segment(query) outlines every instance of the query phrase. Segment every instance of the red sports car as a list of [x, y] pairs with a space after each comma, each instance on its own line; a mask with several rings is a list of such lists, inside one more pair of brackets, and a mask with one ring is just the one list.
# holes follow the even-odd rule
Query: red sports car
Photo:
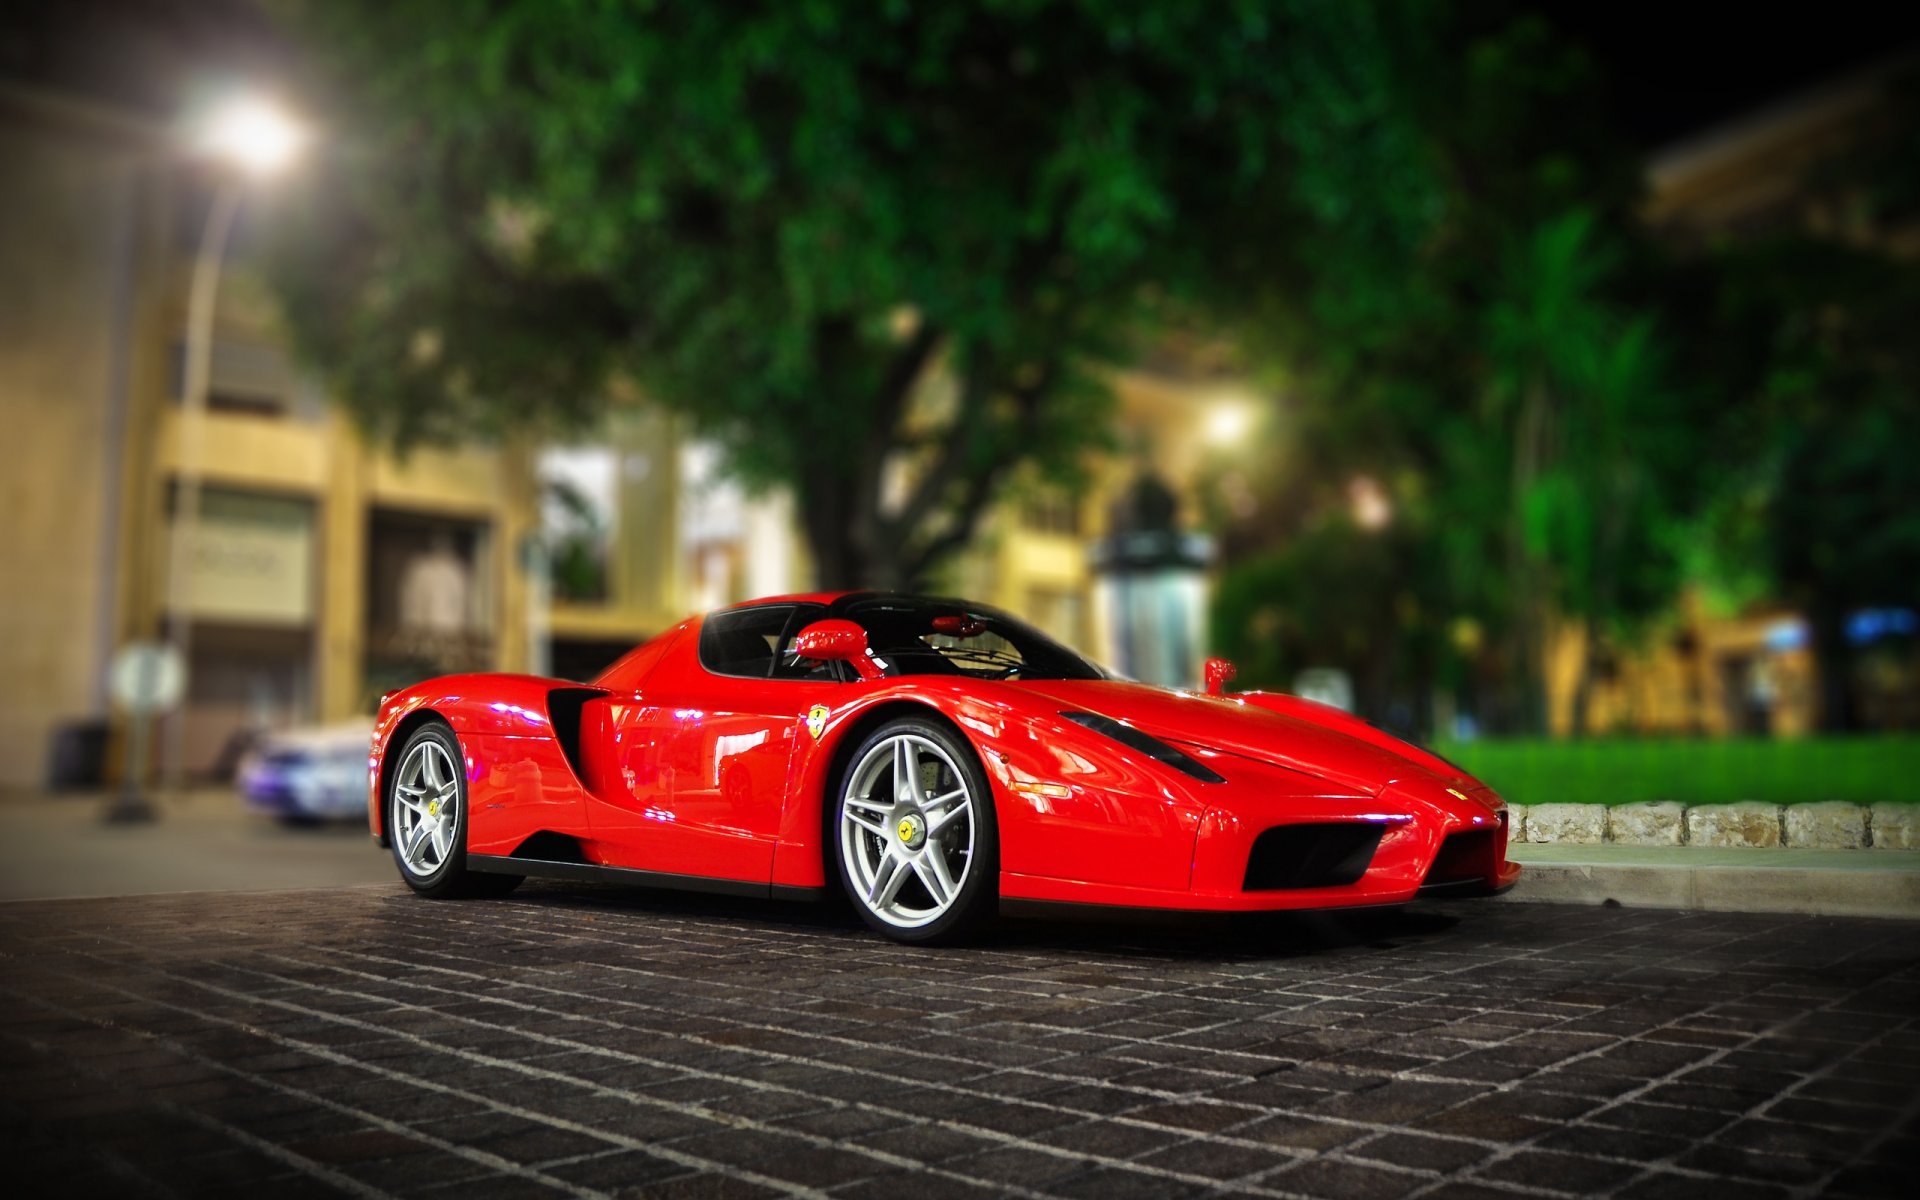
[[[690, 619], [627, 654], [590, 685], [517, 675], [462, 675], [426, 681], [384, 698], [372, 740], [369, 821], [413, 890], [429, 897], [502, 895], [529, 874], [801, 899], [841, 888], [871, 927], [900, 941], [950, 940], [1000, 910], [1027, 902], [1207, 911], [1253, 911], [1400, 904], [1429, 889], [1488, 894], [1512, 885], [1520, 869], [1506, 860], [1507, 812], [1501, 797], [1448, 763], [1336, 709], [1278, 693], [1196, 694], [1121, 680], [1013, 617], [965, 601], [855, 592], [767, 598]], [[1209, 693], [1218, 693], [1230, 668], [1210, 663]]]

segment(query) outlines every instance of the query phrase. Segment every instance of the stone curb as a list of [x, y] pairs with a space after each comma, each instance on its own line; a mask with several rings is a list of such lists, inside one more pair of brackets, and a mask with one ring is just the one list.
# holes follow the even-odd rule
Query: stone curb
[[1571, 845], [1519, 846], [1513, 856], [1524, 868], [1520, 883], [1500, 900], [1527, 903], [1614, 904], [1632, 907], [1920, 919], [1920, 853], [1889, 851], [1870, 855], [1808, 849], [1718, 849], [1678, 847], [1584, 846]]
[[[1910, 921], [1920, 917], [1920, 872], [1891, 870], [1841, 870], [1787, 866], [1692, 866], [1627, 862], [1526, 862], [1520, 885], [1499, 899], [1546, 904], [1623, 904], [1629, 908], [1692, 908], [1714, 912], [1795, 912], [1809, 916], [1881, 916]], [[1760, 859], [1796, 851], [1773, 851], [1754, 854]], [[1867, 854], [1871, 862], [1894, 854]]]
[[1682, 846], [1776, 848], [1920, 850], [1920, 805], [1880, 803], [1869, 806], [1842, 802], [1779, 805], [1751, 801], [1722, 804], [1688, 806], [1669, 801], [1610, 806], [1572, 802], [1509, 806], [1509, 841], [1515, 843], [1577, 845]]

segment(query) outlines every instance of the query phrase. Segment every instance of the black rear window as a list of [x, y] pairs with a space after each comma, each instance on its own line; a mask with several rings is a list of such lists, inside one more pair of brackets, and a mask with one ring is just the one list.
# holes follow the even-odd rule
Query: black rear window
[[854, 621], [867, 631], [870, 648], [889, 675], [946, 674], [989, 679], [1058, 680], [1109, 678], [1104, 670], [1028, 625], [999, 611], [955, 600], [883, 595], [846, 598], [834, 605], [834, 615]]

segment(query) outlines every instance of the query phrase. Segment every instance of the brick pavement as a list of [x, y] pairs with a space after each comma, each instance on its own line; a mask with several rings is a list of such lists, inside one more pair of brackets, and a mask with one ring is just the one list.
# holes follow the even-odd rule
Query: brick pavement
[[1920, 925], [1888, 921], [1507, 904], [1423, 905], [1403, 914], [1283, 919], [1234, 928], [1016, 925], [979, 947], [937, 951], [894, 948], [831, 910], [532, 883], [507, 901], [430, 904], [389, 888], [0, 904], [0, 1139], [12, 1195], [507, 1196], [1166, 1196], [1214, 1194], [1453, 1198], [1607, 1193], [1636, 1198], [1905, 1195], [1920, 1154]]

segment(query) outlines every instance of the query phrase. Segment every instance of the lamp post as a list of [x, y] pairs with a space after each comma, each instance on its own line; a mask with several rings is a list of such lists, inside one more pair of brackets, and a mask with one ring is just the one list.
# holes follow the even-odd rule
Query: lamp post
[[[277, 106], [260, 97], [239, 98], [217, 109], [200, 129], [196, 148], [223, 168], [201, 237], [190, 282], [178, 446], [177, 483], [166, 578], [167, 644], [176, 662], [186, 669], [191, 649], [191, 555], [199, 520], [204, 424], [210, 381], [213, 328], [218, 288], [225, 252], [248, 182], [276, 174], [295, 159], [308, 138], [303, 128]], [[167, 787], [177, 791], [185, 775], [185, 700], [169, 732], [165, 769]], [[147, 731], [136, 714], [129, 774], [136, 779], [144, 772]], [[146, 803], [121, 799], [120, 820], [134, 815], [126, 810]]]

